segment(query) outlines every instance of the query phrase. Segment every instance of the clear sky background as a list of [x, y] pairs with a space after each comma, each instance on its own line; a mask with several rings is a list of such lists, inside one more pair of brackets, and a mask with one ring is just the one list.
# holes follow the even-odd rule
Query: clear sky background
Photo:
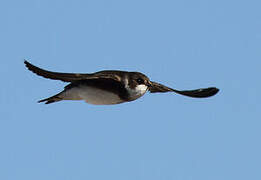
[[[261, 179], [261, 138], [260, 98], [261, 84], [260, 80], [261, 54], [261, 0], [220, 0], [216, 1], [200, 0], [186, 0], [182, 1], [168, 0], [134, 0], [130, 1], [116, 0], [77, 0], [69, 1], [47, 0], [1, 0], [0, 5], [0, 59], [1, 64], [0, 113], [0, 180], [106, 180], [232, 180]], [[38, 104], [37, 100], [53, 95], [62, 90], [66, 83], [44, 79], [30, 72], [24, 67], [23, 58], [36, 65], [51, 70], [65, 72], [93, 72], [106, 69], [140, 71], [148, 75], [151, 79], [178, 89], [193, 89], [202, 87], [215, 86], [221, 89], [219, 95], [206, 99], [193, 99], [171, 93], [161, 94], [147, 94], [136, 101], [114, 106], [96, 106], [87, 104], [81, 101], [66, 101], [48, 105]]]

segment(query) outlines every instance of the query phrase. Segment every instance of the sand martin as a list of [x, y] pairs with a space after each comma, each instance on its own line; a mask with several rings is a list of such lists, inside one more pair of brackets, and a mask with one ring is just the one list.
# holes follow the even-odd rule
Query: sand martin
[[107, 105], [118, 104], [126, 102], [134, 101], [142, 96], [148, 91], [152, 93], [162, 92], [174, 92], [183, 95], [196, 98], [203, 98], [213, 96], [220, 90], [214, 87], [204, 88], [193, 90], [189, 90], [181, 91], [167, 87], [163, 85], [156, 82], [151, 81], [147, 76], [139, 72], [132, 72], [113, 70], [109, 70], [101, 71], [93, 73], [86, 74], [76, 73], [65, 73], [48, 71], [40, 68], [33, 65], [27, 61], [23, 61], [28, 69], [38, 75], [47, 78], [55, 80], [59, 80], [71, 83], [64, 87], [63, 91], [51, 97], [37, 101], [40, 102], [44, 102], [48, 104], [64, 100], [84, 100], [88, 103], [98, 105]]

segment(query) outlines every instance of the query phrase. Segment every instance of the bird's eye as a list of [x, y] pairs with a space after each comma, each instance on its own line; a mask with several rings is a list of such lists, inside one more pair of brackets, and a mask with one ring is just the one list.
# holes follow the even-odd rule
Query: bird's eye
[[144, 80], [140, 78], [139, 78], [136, 80], [138, 84], [144, 84]]

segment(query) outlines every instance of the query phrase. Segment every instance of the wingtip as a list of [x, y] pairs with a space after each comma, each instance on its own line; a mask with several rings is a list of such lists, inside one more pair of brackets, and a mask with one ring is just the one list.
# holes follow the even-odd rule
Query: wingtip
[[25, 58], [24, 60], [24, 64], [29, 64], [29, 63]]
[[42, 76], [40, 73], [40, 71], [46, 71], [42, 69], [41, 69], [38, 67], [32, 64], [26, 60], [24, 60], [25, 67], [30, 71], [38, 75]]
[[30, 63], [25, 59], [24, 58], [24, 63], [27, 68], [28, 68], [33, 65]]
[[210, 96], [213, 96], [217, 94], [217, 93], [221, 90], [215, 87], [210, 87], [208, 88], [212, 95]]
[[41, 103], [46, 101], [46, 99], [41, 100], [37, 101], [37, 103]]
[[209, 88], [204, 88], [193, 90], [187, 90], [183, 91], [173, 90], [175, 92], [179, 94], [195, 98], [205, 98], [210, 97], [216, 95], [219, 91], [219, 89], [215, 87], [207, 87]]

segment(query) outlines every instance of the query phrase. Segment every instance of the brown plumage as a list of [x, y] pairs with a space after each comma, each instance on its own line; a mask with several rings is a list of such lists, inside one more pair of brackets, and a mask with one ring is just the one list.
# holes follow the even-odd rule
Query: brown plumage
[[[43, 77], [55, 80], [60, 80], [66, 82], [70, 82], [70, 84], [66, 86], [64, 90], [56, 95], [39, 101], [40, 102], [45, 102], [47, 104], [63, 100], [81, 100], [83, 97], [73, 94], [68, 95], [68, 91], [76, 88], [78, 93], [79, 88], [86, 87], [92, 88], [96, 88], [98, 92], [100, 90], [106, 93], [107, 92], [111, 93], [114, 98], [118, 99], [111, 102], [108, 99], [105, 104], [116, 104], [135, 100], [143, 95], [147, 90], [153, 93], [174, 92], [186, 96], [196, 98], [203, 98], [213, 96], [220, 90], [214, 87], [204, 88], [193, 90], [187, 90], [181, 91], [168, 87], [156, 82], [150, 81], [147, 76], [139, 72], [132, 72], [112, 70], [101, 71], [93, 73], [86, 74], [80, 73], [68, 73], [54, 72], [45, 70], [33, 65], [27, 61], [23, 61], [28, 69], [29, 70], [38, 75]], [[139, 85], [143, 85], [147, 88], [138, 93], [139, 89], [135, 90]], [[101, 98], [99, 101], [103, 102]], [[99, 99], [99, 96], [95, 97]], [[107, 96], [104, 97], [107, 98]]]

